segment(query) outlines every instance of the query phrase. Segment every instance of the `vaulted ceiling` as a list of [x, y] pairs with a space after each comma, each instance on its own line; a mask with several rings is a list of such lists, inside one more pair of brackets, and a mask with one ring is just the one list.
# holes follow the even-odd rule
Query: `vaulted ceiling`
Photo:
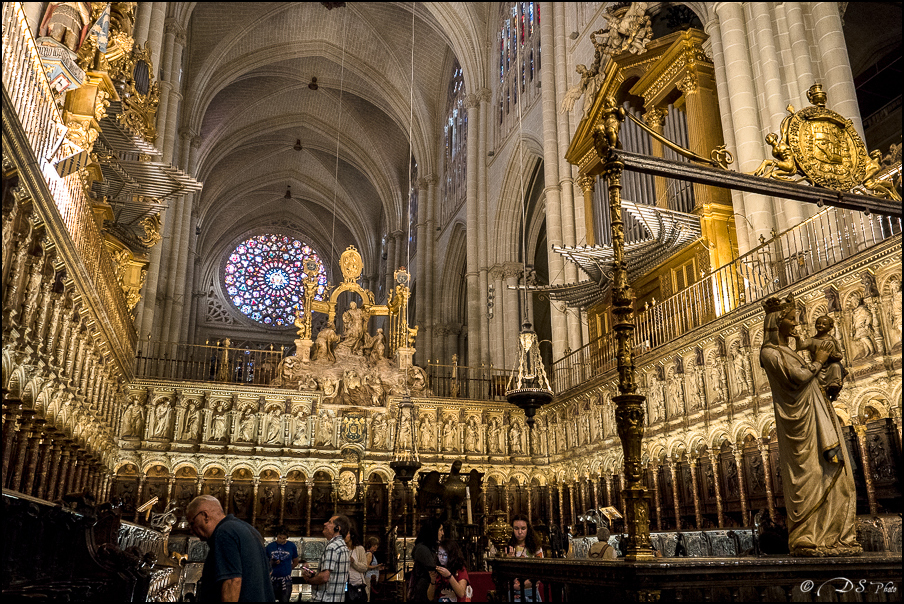
[[[197, 176], [205, 185], [196, 209], [202, 230], [198, 254], [203, 258], [215, 257], [242, 235], [282, 219], [302, 226], [308, 241], [326, 257], [333, 248], [333, 259], [350, 244], [361, 249], [369, 274], [375, 273], [380, 241], [385, 233], [406, 228], [409, 152], [413, 153], [421, 175], [436, 173], [452, 66], [456, 58], [463, 67], [469, 91], [484, 86], [487, 3], [352, 3], [330, 10], [316, 3], [188, 3], [170, 7], [172, 17], [185, 26], [187, 37], [183, 65], [184, 95], [180, 125], [201, 140], [197, 153]], [[309, 88], [312, 77], [317, 77], [318, 90]], [[293, 199], [284, 198], [289, 185]], [[300, 139], [302, 150], [292, 148]]]

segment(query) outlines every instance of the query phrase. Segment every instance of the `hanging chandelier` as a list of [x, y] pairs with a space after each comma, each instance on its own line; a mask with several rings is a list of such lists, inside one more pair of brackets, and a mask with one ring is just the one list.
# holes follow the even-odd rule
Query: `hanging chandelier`
[[552, 401], [554, 396], [547, 377], [540, 353], [537, 335], [529, 321], [524, 321], [519, 337], [519, 350], [518, 365], [514, 368], [507, 386], [506, 397], [508, 402], [518, 407], [524, 411], [528, 427], [533, 428], [535, 415], [538, 409]]

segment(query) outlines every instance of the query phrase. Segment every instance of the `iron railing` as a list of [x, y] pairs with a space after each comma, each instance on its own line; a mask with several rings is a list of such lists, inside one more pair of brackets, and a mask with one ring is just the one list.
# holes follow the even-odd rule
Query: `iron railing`
[[[868, 215], [837, 208], [827, 208], [798, 225], [776, 236], [665, 300], [635, 312], [634, 355], [640, 356], [663, 346], [696, 328], [700, 327], [740, 307], [760, 300], [901, 233], [903, 220], [886, 216]], [[615, 367], [613, 335], [608, 333], [553, 363], [553, 386], [558, 395], [580, 385], [592, 376], [607, 372]]]
[[136, 357], [135, 374], [137, 378], [151, 378], [184, 381], [222, 382], [240, 385], [268, 385], [276, 375], [276, 369], [283, 356], [283, 348], [269, 349], [245, 349], [222, 346], [178, 344], [169, 342], [148, 342], [139, 347]]
[[458, 365], [445, 365], [428, 363], [426, 370], [428, 382], [428, 390], [436, 397], [469, 399], [476, 400], [505, 400], [505, 391], [512, 371], [487, 365], [475, 367]]

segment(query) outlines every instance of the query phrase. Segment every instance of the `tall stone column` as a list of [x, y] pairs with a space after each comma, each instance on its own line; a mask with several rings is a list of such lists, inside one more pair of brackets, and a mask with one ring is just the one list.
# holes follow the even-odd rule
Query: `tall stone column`
[[[718, 70], [716, 74], [718, 84], [727, 86], [732, 117], [732, 126], [735, 136], [737, 171], [752, 173], [764, 157], [763, 135], [758, 118], [758, 105], [754, 88], [754, 77], [751, 67], [743, 5], [731, 2], [719, 2], [714, 6], [719, 19], [721, 38], [727, 81], [718, 83]], [[758, 194], [744, 194], [744, 212], [751, 226], [752, 236], [748, 237], [750, 245], [755, 245], [761, 235], [768, 239], [775, 226], [771, 199]], [[729, 125], [723, 123], [723, 132], [727, 130]]]
[[[544, 189], [547, 239], [549, 247], [563, 245], [564, 241], [562, 218], [561, 190], [559, 184], [559, 152], [557, 136], [557, 113], [555, 84], [555, 60], [542, 60], [541, 65], [541, 81], [552, 84], [541, 88], [543, 136]], [[569, 324], [565, 313], [554, 304], [550, 304], [550, 312], [553, 352], [554, 360], [563, 357], [565, 349], [571, 347]], [[554, 13], [552, 2], [540, 2], [541, 14], [546, 15], [540, 24], [541, 48], [555, 49], [555, 40], [553, 24], [549, 17]], [[551, 286], [565, 284], [565, 263], [562, 255], [551, 253], [548, 256], [548, 271]]]
[[427, 175], [428, 188], [427, 219], [427, 236], [423, 244], [426, 255], [425, 288], [426, 321], [424, 339], [424, 346], [428, 353], [428, 358], [440, 361], [441, 347], [436, 345], [435, 331], [438, 319], [436, 312], [434, 284], [436, 267], [435, 257], [436, 233], [437, 226], [436, 221], [437, 189], [438, 177], [434, 174]]
[[697, 474], [697, 465], [698, 461], [695, 457], [688, 460], [692, 484], [693, 499], [695, 515], [696, 530], [702, 530], [703, 526], [703, 522], [700, 498], [699, 495], [699, 484]]
[[507, 289], [502, 265], [496, 264], [488, 274], [489, 282], [493, 289], [494, 301], [493, 299], [492, 317], [489, 321], [490, 336], [491, 364], [495, 367], [509, 367], [505, 354], [505, 335], [506, 331], [504, 321], [508, 314]]
[[256, 476], [253, 478], [252, 491], [252, 519], [251, 524], [254, 525], [256, 524], [258, 509], [258, 494], [260, 482], [260, 478]]
[[803, 2], [784, 2], [773, 7], [777, 14], [783, 14], [785, 18], [785, 27], [779, 36], [780, 42], [784, 41], [788, 56], [793, 60], [789, 64], [784, 65], [789, 90], [793, 97], [788, 100], [796, 107], [806, 106], [806, 91], [817, 79], [816, 73], [811, 57], [810, 42], [806, 24], [803, 15]]
[[[136, 493], [136, 509], [134, 517], [132, 522], [137, 522], [140, 515], [138, 508], [143, 504], [142, 498], [145, 484], [146, 480], [146, 475], [142, 475], [139, 477], [139, 481]], [[228, 492], [228, 485], [227, 487], [227, 494]], [[227, 502], [228, 500], [228, 494], [227, 496]]]
[[466, 173], [466, 211], [467, 247], [466, 274], [468, 314], [468, 358], [466, 364], [470, 366], [479, 366], [481, 357], [480, 348], [479, 324], [483, 315], [481, 306], [479, 232], [479, 165], [481, 158], [478, 157], [479, 149], [480, 97], [476, 94], [468, 94], [465, 99], [465, 105], [468, 115]]
[[850, 65], [840, 12], [838, 4], [817, 2], [810, 2], [813, 25], [813, 38], [816, 42], [822, 70], [823, 86], [833, 110], [851, 120], [860, 137], [865, 138], [853, 76]]
[[154, 4], [153, 2], [139, 2], [135, 19], [135, 24], [133, 30], [133, 37], [136, 48], [143, 48], [148, 38]]
[[[287, 482], [285, 477], [281, 477], [279, 481], [280, 501], [279, 520], [279, 524], [284, 525], [285, 510], [286, 496]], [[365, 532], [364, 528], [362, 532]]]
[[[425, 213], [425, 208], [428, 195], [428, 184], [426, 178], [419, 178], [417, 182], [418, 190], [418, 221], [416, 226], [417, 236], [416, 266], [414, 270], [415, 280], [417, 284], [415, 294], [415, 314], [414, 321], [420, 328], [421, 333], [426, 323], [427, 310], [426, 305], [426, 265], [427, 227]], [[416, 364], [426, 366], [430, 356], [429, 349], [418, 341], [416, 356]]]
[[166, 2], [154, 2], [151, 12], [151, 17], [148, 32], [148, 42], [151, 48], [151, 55], [153, 66], [155, 70], [155, 78], [157, 78], [162, 66], [161, 62], [161, 58], [163, 47], [163, 40], [165, 24]]
[[548, 516], [547, 523], [549, 527], [553, 526], [555, 522], [554, 513], [554, 506], [553, 491], [552, 487], [548, 485], [547, 488], [548, 510]]
[[563, 534], [565, 531], [565, 513], [566, 511], [564, 502], [563, 483], [558, 483], [557, 487], [558, 487], [559, 506], [560, 512], [560, 523]]
[[[480, 102], [479, 123], [479, 138], [477, 148], [477, 163], [478, 167], [477, 184], [478, 210], [478, 231], [477, 235], [480, 299], [486, 301], [488, 290], [489, 249], [488, 238], [488, 218], [489, 204], [487, 198], [487, 127], [489, 116], [489, 103], [492, 97], [491, 91], [485, 87], [476, 92]], [[485, 314], [481, 314], [479, 324], [480, 352], [480, 364], [488, 366], [490, 362], [489, 351], [489, 326]], [[472, 333], [471, 337], [476, 337], [478, 333]]]
[[398, 268], [395, 264], [396, 260], [396, 249], [397, 245], [396, 232], [390, 232], [387, 236], [386, 255], [387, 253], [385, 283], [385, 288], [387, 304], [390, 300], [391, 290], [395, 287], [395, 283], [393, 279], [393, 273]]
[[45, 430], [41, 446], [40, 461], [38, 472], [37, 484], [31, 494], [38, 498], [44, 498], [50, 478], [51, 467], [56, 456], [54, 455], [55, 449], [53, 439], [52, 432]]
[[613, 483], [611, 474], [605, 475], [606, 491], [606, 503], [610, 508], [613, 504], [612, 489], [613, 491], [612, 481]]
[[506, 369], [514, 367], [518, 360], [517, 338], [521, 330], [521, 324], [523, 317], [521, 313], [520, 299], [524, 294], [515, 288], [518, 286], [519, 278], [523, 276], [523, 265], [514, 262], [504, 263], [503, 272], [505, 280], [502, 296], [504, 304], [502, 321], [504, 326], [504, 336], [508, 340], [504, 349], [504, 365]]
[[506, 522], [511, 525], [511, 508], [512, 498], [511, 485], [507, 483], [503, 487], [503, 491], [505, 499]]

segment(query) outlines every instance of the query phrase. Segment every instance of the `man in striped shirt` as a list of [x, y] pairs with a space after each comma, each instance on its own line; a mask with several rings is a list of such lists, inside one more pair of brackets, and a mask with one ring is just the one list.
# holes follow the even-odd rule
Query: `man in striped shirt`
[[318, 572], [314, 573], [304, 570], [302, 581], [313, 586], [312, 600], [316, 602], [344, 602], [346, 583], [348, 579], [349, 559], [349, 552], [344, 539], [350, 528], [350, 521], [345, 515], [338, 515], [330, 518], [323, 526], [323, 535], [329, 540], [321, 557]]

